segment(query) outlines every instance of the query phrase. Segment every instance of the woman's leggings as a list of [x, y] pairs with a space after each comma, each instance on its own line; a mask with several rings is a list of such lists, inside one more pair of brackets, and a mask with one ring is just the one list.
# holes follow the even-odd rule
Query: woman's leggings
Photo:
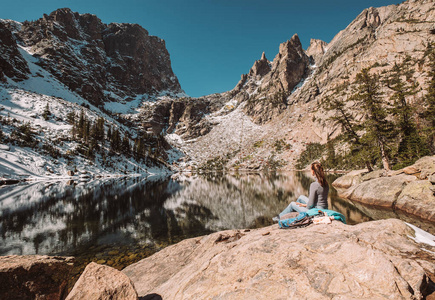
[[299, 213], [308, 211], [307, 207], [303, 207], [296, 204], [296, 203], [297, 202], [307, 204], [309, 200], [306, 196], [302, 195], [296, 200], [297, 201], [296, 202], [291, 202], [279, 215], [281, 219], [282, 216], [291, 212], [299, 212]]

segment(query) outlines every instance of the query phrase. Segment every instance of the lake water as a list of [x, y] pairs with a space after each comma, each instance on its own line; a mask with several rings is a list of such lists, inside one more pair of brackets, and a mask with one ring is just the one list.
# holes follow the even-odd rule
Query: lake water
[[[26, 254], [74, 255], [83, 264], [93, 260], [110, 265], [120, 269], [169, 245], [184, 239], [226, 229], [256, 228], [271, 225], [271, 218], [302, 194], [307, 195], [309, 186], [313, 179], [307, 173], [297, 172], [270, 174], [243, 174], [235, 175], [221, 174], [193, 176], [182, 182], [178, 182], [168, 178], [131, 178], [97, 180], [85, 183], [61, 181], [57, 182], [34, 182], [0, 188], [0, 255]], [[397, 217], [420, 226], [431, 233], [435, 233], [433, 224], [421, 222], [411, 217], [390, 211], [375, 209], [341, 199], [337, 195], [333, 188], [330, 193], [329, 204], [331, 209], [338, 211], [345, 215], [349, 225], [376, 219]], [[329, 176], [330, 183], [334, 180], [334, 176]]]

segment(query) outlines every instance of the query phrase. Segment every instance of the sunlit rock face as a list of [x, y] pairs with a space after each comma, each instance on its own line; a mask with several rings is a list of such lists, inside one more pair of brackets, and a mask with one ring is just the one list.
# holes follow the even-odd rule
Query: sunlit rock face
[[108, 266], [102, 265], [93, 262], [88, 264], [84, 271], [65, 300], [82, 299], [114, 299], [137, 300], [138, 298], [137, 293], [128, 277], [124, 274], [117, 270]]
[[90, 14], [80, 14], [64, 7], [55, 11], [48, 15], [44, 14], [43, 18], [30, 22], [26, 21], [18, 26], [14, 23], [4, 21], [6, 26], [12, 31], [18, 44], [27, 49], [39, 60], [38, 64], [55, 76], [57, 79], [92, 103], [98, 105], [108, 101], [130, 101], [138, 94], [157, 94], [163, 92], [175, 94], [182, 92], [177, 78], [172, 71], [170, 57], [163, 40], [157, 37], [149, 35], [147, 30], [136, 24], [120, 24], [116, 23], [104, 24], [97, 16]]
[[421, 299], [434, 292], [429, 276], [433, 275], [434, 263], [433, 252], [428, 253], [426, 248], [434, 250], [431, 246], [417, 244], [410, 238], [415, 232], [400, 220], [391, 219], [350, 226], [334, 220], [332, 224], [317, 225], [291, 230], [278, 229], [276, 225], [255, 230], [225, 231], [184, 241], [166, 248], [150, 257], [127, 267], [123, 271], [133, 282], [140, 298], [153, 293], [165, 299], [320, 299], [343, 298], [373, 299], [380, 298], [409, 299]]
[[[410, 63], [405, 68], [409, 76], [408, 81], [418, 83], [422, 90], [408, 99], [413, 104], [415, 99], [422, 99], [428, 84], [430, 60], [427, 54], [429, 45], [435, 42], [433, 23], [435, 12], [432, 1], [420, 0], [416, 1], [406, 1], [401, 4], [363, 10], [353, 21], [330, 41], [312, 40], [310, 46], [306, 51], [302, 50], [297, 35], [281, 44], [274, 59], [269, 61], [270, 54], [266, 53], [241, 78], [233, 90], [221, 94], [206, 96], [194, 100], [210, 99], [212, 103], [216, 103], [215, 110], [208, 109], [203, 116], [198, 114], [206, 131], [197, 130], [196, 139], [191, 141], [192, 137], [185, 129], [189, 127], [186, 122], [180, 121], [173, 132], [186, 142], [184, 146], [186, 153], [201, 165], [211, 159], [232, 156], [224, 164], [229, 167], [239, 167], [249, 169], [265, 168], [267, 159], [273, 156], [289, 168], [294, 167], [299, 156], [308, 143], [319, 143], [324, 144], [338, 135], [342, 130], [328, 119], [333, 116], [322, 108], [321, 103], [328, 97], [337, 97], [347, 101], [353, 91], [355, 76], [364, 68], [371, 68], [371, 72], [381, 75], [380, 81], [384, 80], [393, 67], [406, 61]], [[281, 139], [292, 146], [280, 151], [276, 151], [273, 144]], [[389, 101], [392, 90], [383, 85], [382, 91], [385, 102]], [[243, 160], [230, 155], [239, 149], [244, 153]], [[338, 94], [335, 89], [348, 86]], [[206, 153], [199, 153], [198, 149], [209, 149]], [[251, 126], [251, 122], [259, 126]]]

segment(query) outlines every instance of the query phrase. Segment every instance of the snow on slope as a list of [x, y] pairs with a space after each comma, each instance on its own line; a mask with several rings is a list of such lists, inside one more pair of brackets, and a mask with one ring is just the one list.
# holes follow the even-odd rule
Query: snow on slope
[[166, 136], [167, 141], [182, 150], [193, 161], [198, 164], [204, 163], [209, 159], [216, 157], [223, 156], [231, 152], [237, 151], [249, 141], [260, 139], [263, 135], [263, 130], [261, 126], [254, 123], [251, 120], [243, 111], [243, 104], [238, 106], [236, 101], [230, 100], [221, 110], [206, 116], [209, 122], [214, 125], [212, 129], [207, 135], [191, 140], [185, 140], [180, 136], [176, 134], [170, 134]]
[[[67, 114], [73, 112], [77, 115], [83, 110], [89, 120], [95, 121], [98, 117], [102, 117], [113, 126], [118, 127], [122, 133], [130, 130], [95, 107], [86, 100], [70, 90], [46, 71], [37, 65], [38, 59], [33, 57], [27, 48], [20, 47], [21, 54], [27, 61], [31, 73], [28, 79], [18, 82], [8, 79], [7, 83], [0, 85], [0, 116], [5, 120], [11, 121], [16, 120], [15, 124], [30, 122], [32, 128], [37, 131], [39, 142], [53, 144], [64, 154], [77, 147], [77, 143], [69, 139], [72, 126], [67, 123]], [[66, 175], [67, 170], [77, 169], [100, 175], [108, 176], [112, 174], [138, 173], [147, 174], [165, 173], [169, 170], [158, 168], [150, 168], [131, 159], [127, 159], [123, 156], [111, 157], [113, 163], [111, 168], [103, 167], [101, 163], [101, 158], [98, 154], [94, 164], [79, 156], [74, 157], [73, 161], [68, 161], [64, 158], [54, 159], [50, 156], [39, 153], [27, 147], [20, 147], [11, 145], [9, 151], [0, 149], [0, 177], [12, 178], [33, 177], [53, 178]], [[15, 127], [3, 125], [2, 130], [5, 135], [10, 135]], [[51, 115], [49, 119], [45, 120], [42, 115], [48, 104]]]

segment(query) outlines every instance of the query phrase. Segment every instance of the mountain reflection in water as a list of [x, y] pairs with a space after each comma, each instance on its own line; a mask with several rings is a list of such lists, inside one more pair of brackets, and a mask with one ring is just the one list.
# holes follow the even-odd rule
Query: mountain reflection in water
[[[207, 234], [215, 231], [227, 229], [256, 228], [273, 224], [270, 219], [301, 194], [307, 195], [309, 186], [313, 179], [308, 174], [299, 172], [267, 174], [262, 173], [233, 175], [221, 174], [194, 176], [181, 183], [167, 178], [146, 179], [142, 177], [132, 178], [96, 180], [86, 183], [73, 183], [64, 181], [28, 183], [0, 188], [0, 255], [21, 254], [55, 254], [70, 255], [82, 249], [103, 245], [121, 245], [129, 247], [164, 245], [172, 244], [186, 238]], [[387, 217], [399, 217], [393, 213], [367, 208], [339, 198], [335, 190], [331, 189], [329, 203], [331, 208], [344, 214], [349, 225]], [[330, 176], [328, 181], [332, 182], [334, 178]], [[425, 230], [433, 231], [431, 226]]]

